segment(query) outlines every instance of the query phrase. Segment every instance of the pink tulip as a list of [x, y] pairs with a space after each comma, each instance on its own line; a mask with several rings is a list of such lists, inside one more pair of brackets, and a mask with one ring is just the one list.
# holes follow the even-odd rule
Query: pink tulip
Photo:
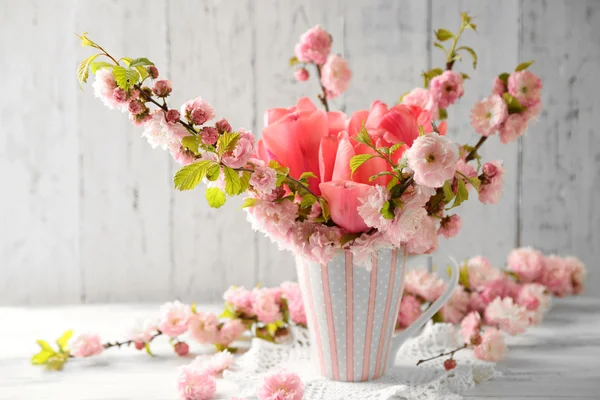
[[369, 229], [363, 219], [358, 213], [357, 209], [361, 204], [358, 198], [363, 198], [367, 196], [372, 186], [354, 182], [347, 180], [335, 181], [321, 183], [319, 186], [322, 194], [328, 202], [332, 220], [339, 226], [350, 232], [363, 232]]

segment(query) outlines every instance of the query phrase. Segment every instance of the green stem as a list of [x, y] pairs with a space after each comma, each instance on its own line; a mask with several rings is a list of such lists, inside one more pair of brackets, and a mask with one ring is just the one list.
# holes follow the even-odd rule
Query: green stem
[[453, 58], [455, 54], [455, 50], [461, 35], [467, 25], [461, 24], [461, 27], [458, 32], [456, 36], [454, 37], [452, 45], [448, 53], [446, 68], [447, 70], [451, 70], [453, 67], [455, 61]]

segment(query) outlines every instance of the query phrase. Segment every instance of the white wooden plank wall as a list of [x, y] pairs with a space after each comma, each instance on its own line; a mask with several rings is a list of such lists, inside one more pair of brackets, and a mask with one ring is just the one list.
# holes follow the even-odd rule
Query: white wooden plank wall
[[4, 91], [0, 104], [0, 287], [0, 304], [27, 304], [132, 301], [160, 301], [176, 297], [191, 301], [216, 301], [228, 284], [272, 285], [295, 276], [293, 258], [250, 229], [237, 201], [229, 201], [222, 211], [211, 210], [205, 203], [203, 189], [185, 193], [172, 191], [171, 177], [177, 169], [166, 153], [151, 150], [125, 116], [106, 109], [93, 98], [90, 85], [82, 94], [74, 77], [75, 66], [89, 51], [80, 47], [72, 33], [85, 31], [117, 55], [146, 56], [156, 62], [163, 76], [172, 79], [175, 89], [171, 103], [177, 105], [199, 94], [234, 125], [260, 133], [265, 108], [291, 106], [299, 96], [317, 94], [317, 83], [297, 84], [287, 63], [299, 35], [317, 22], [334, 35], [333, 49], [349, 59], [355, 76], [350, 90], [332, 105], [347, 112], [368, 108], [374, 98], [393, 104], [401, 94], [420, 84], [420, 70], [443, 64], [441, 52], [430, 44], [433, 28], [457, 29], [460, 11], [468, 10], [478, 19], [479, 33], [465, 33], [465, 41], [479, 53], [479, 67], [474, 73], [466, 61], [459, 69], [471, 75], [463, 100], [450, 110], [450, 134], [460, 142], [475, 142], [468, 118], [472, 103], [491, 92], [491, 80], [498, 72], [511, 70], [519, 61], [538, 59], [533, 70], [544, 78], [546, 111], [520, 144], [503, 146], [493, 137], [483, 151], [485, 158], [503, 159], [507, 169], [506, 190], [501, 204], [486, 207], [475, 201], [460, 211], [464, 226], [460, 237], [442, 242], [441, 251], [463, 258], [480, 252], [501, 265], [508, 250], [519, 243], [537, 246], [547, 252], [572, 253], [581, 257], [592, 271], [587, 294], [600, 296], [597, 260], [600, 255], [600, 212], [595, 204], [600, 195], [600, 137], [595, 129], [598, 110], [600, 55], [600, 4], [592, 0], [575, 2], [506, 0], [501, 2], [462, 1], [274, 0], [166, 0], [154, 1], [0, 0], [0, 70]]

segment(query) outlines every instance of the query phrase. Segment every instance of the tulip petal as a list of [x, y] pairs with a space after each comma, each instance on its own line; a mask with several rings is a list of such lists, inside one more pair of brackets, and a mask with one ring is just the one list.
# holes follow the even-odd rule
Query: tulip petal
[[[370, 185], [380, 185], [385, 186], [388, 184], [392, 177], [388, 175], [381, 176], [372, 181], [369, 180], [370, 177], [384, 171], [391, 171], [391, 167], [390, 164], [380, 157], [375, 157], [362, 164], [353, 174], [352, 179], [355, 182]], [[370, 154], [375, 155], [376, 153], [374, 150], [363, 144], [356, 144], [354, 147], [356, 154]]]
[[338, 136], [339, 142], [336, 154], [335, 163], [331, 180], [337, 181], [340, 180], [349, 180], [351, 177], [350, 161], [352, 157], [356, 154], [346, 132], [344, 131]]
[[350, 137], [355, 136], [361, 130], [363, 125], [365, 124], [369, 114], [369, 110], [361, 110], [353, 113], [348, 123], [348, 127], [347, 131]]
[[346, 130], [346, 125], [348, 121], [346, 114], [342, 112], [327, 112], [328, 119], [329, 133], [330, 136], [336, 136], [342, 131]]
[[298, 111], [315, 111], [318, 109], [317, 108], [311, 100], [307, 97], [302, 97], [297, 102], [295, 110]]
[[338, 138], [333, 136], [329, 136], [321, 139], [321, 142], [319, 152], [319, 169], [321, 182], [331, 181], [332, 176], [334, 168], [338, 146]]
[[386, 131], [384, 137], [388, 142], [395, 143], [404, 142], [410, 147], [415, 139], [418, 137], [418, 132], [416, 119], [413, 115], [408, 107], [403, 105], [398, 105], [389, 110], [382, 120], [379, 127]]
[[321, 183], [319, 186], [322, 194], [328, 203], [332, 220], [339, 226], [352, 233], [363, 232], [370, 229], [359, 214], [357, 209], [361, 204], [358, 198], [366, 198], [372, 189], [371, 186], [350, 181], [333, 181]]
[[265, 111], [264, 118], [264, 125], [265, 127], [279, 120], [292, 112], [290, 109], [282, 108], [276, 108], [272, 109], [269, 109]]

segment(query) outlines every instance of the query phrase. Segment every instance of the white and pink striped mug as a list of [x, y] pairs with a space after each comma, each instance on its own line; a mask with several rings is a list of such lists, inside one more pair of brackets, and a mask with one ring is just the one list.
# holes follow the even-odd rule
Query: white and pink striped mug
[[312, 347], [312, 359], [320, 373], [330, 379], [341, 381], [367, 381], [376, 379], [384, 375], [388, 367], [392, 366], [397, 352], [403, 342], [414, 334], [447, 302], [458, 283], [458, 265], [452, 259], [451, 268], [451, 279], [445, 292], [409, 328], [394, 335], [395, 325], [403, 292], [406, 269], [406, 257], [403, 249], [382, 249], [373, 256], [371, 272], [367, 271], [363, 266], [354, 265], [350, 251], [341, 252], [328, 264], [318, 264], [300, 257], [296, 259], [298, 277], [305, 306]]

